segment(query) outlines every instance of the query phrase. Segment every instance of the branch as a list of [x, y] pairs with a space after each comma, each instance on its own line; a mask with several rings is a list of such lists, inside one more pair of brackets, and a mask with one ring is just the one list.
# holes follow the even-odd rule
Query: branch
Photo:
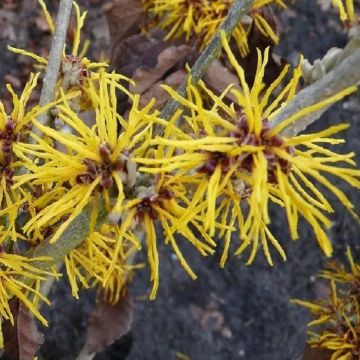
[[[305, 88], [296, 95], [270, 123], [273, 128], [294, 114], [305, 108], [320, 102], [330, 97], [351, 86], [360, 84], [360, 73], [359, 69], [360, 65], [360, 47], [358, 46], [357, 50], [347, 57], [322, 78], [311, 85]], [[296, 135], [301, 132], [318, 119], [331, 105], [318, 111], [305, 116], [300, 120], [290, 125], [283, 130], [282, 134], [288, 137]]]
[[[81, 214], [77, 216], [64, 232], [59, 240], [55, 243], [51, 243], [47, 240], [39, 244], [29, 255], [30, 258], [45, 256], [53, 258], [55, 263], [63, 262], [65, 256], [85, 241], [90, 231], [90, 222], [89, 220], [91, 216], [93, 204], [91, 202]], [[104, 204], [100, 202], [96, 230], [97, 230], [106, 219], [107, 213]], [[49, 271], [54, 264], [52, 261], [38, 261], [33, 264], [40, 269]], [[27, 278], [21, 280], [25, 282]]]
[[[193, 84], [197, 84], [205, 74], [208, 68], [220, 53], [222, 47], [221, 36], [221, 32], [224, 31], [228, 38], [229, 38], [242, 18], [248, 11], [254, 0], [236, 0], [230, 8], [226, 17], [213, 38], [206, 47], [193, 66], [188, 76], [186, 77], [177, 90], [178, 94], [185, 97], [187, 84], [190, 76]], [[161, 118], [166, 119], [170, 119], [171, 117], [181, 105], [176, 100], [172, 99], [166, 104], [161, 113]]]
[[[53, 101], [55, 96], [56, 86], [59, 74], [63, 52], [64, 50], [66, 38], [72, 7], [72, 0], [61, 0], [59, 6], [56, 20], [55, 29], [52, 42], [47, 66], [45, 72], [39, 105], [44, 106]], [[44, 125], [48, 125], [49, 121], [49, 114], [48, 112], [39, 116], [38, 121]], [[40, 132], [35, 128], [32, 130], [37, 133]]]
[[[47, 66], [46, 66], [41, 95], [39, 101], [39, 106], [44, 106], [53, 101], [55, 96], [56, 86], [59, 74], [63, 52], [65, 45], [66, 37], [72, 9], [72, 0], [60, 0], [50, 52]], [[53, 258], [55, 262], [61, 261], [72, 249], [68, 248], [65, 241], [50, 245], [47, 241], [37, 246], [29, 255], [30, 259], [40, 256], [49, 256]], [[89, 223], [90, 213], [88, 209], [75, 219], [73, 223], [68, 227], [64, 234], [68, 237], [73, 239], [73, 244], [77, 246], [84, 241], [84, 235], [90, 231], [87, 228]], [[49, 112], [39, 116], [37, 120], [44, 125], [48, 125], [49, 121]], [[49, 270], [53, 264], [52, 262], [39, 262], [36, 264], [40, 269]], [[33, 132], [41, 136], [41, 132], [34, 126]], [[29, 282], [29, 278], [23, 277], [20, 281]]]

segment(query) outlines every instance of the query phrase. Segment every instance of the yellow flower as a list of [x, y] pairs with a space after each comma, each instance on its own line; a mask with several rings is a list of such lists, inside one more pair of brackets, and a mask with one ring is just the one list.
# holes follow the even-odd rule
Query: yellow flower
[[350, 271], [346, 269], [345, 265], [334, 262], [328, 262], [326, 270], [320, 272], [320, 276], [325, 279], [330, 280], [328, 281], [334, 280], [337, 284], [349, 286], [354, 289], [360, 285], [359, 280], [360, 282], [360, 264], [354, 261], [350, 248], [348, 246], [346, 254], [350, 267]]
[[26, 200], [26, 195], [24, 190], [20, 187], [16, 190], [12, 188], [15, 172], [23, 166], [14, 152], [14, 148], [18, 142], [25, 141], [30, 132], [32, 119], [49, 110], [54, 104], [54, 102], [44, 107], [35, 106], [29, 112], [27, 108], [28, 102], [33, 90], [37, 84], [39, 74], [31, 74], [29, 79], [20, 97], [15, 93], [10, 84], [7, 84], [7, 88], [12, 96], [13, 108], [10, 114], [6, 113], [4, 106], [0, 101], [0, 216], [5, 220], [7, 226], [5, 230], [1, 232], [0, 239], [10, 237], [14, 242], [19, 235], [16, 231], [15, 224], [19, 208]]
[[332, 0], [333, 5], [338, 9], [340, 16], [341, 21], [350, 23], [350, 25], [355, 25], [357, 21], [357, 17], [355, 13], [354, 2], [354, 0]]
[[[83, 288], [97, 287], [104, 292], [109, 302], [116, 303], [120, 298], [125, 288], [126, 281], [131, 271], [139, 266], [128, 264], [128, 260], [140, 246], [135, 238], [129, 239], [129, 233], [123, 239], [119, 239], [118, 234], [118, 228], [113, 226], [103, 225], [102, 231], [98, 231], [90, 230], [90, 234], [84, 243], [69, 253], [65, 258], [65, 264], [71, 287], [73, 296], [78, 299], [79, 282]], [[110, 265], [115, 258], [115, 265], [106, 281], [105, 281]], [[119, 251], [116, 255], [114, 252], [116, 245], [121, 240], [121, 246]], [[136, 249], [134, 243], [136, 242]]]
[[[176, 38], [184, 36], [188, 42], [193, 36], [199, 38], [199, 47], [202, 49], [213, 37], [218, 28], [226, 16], [229, 9], [234, 1], [232, 0], [143, 0], [145, 8], [152, 17], [155, 23], [162, 29], [169, 30], [165, 39]], [[282, 7], [286, 7], [282, 0], [254, 0], [248, 15], [245, 17], [244, 21], [237, 26], [232, 36], [238, 47], [242, 56], [246, 56], [249, 51], [248, 36], [253, 25], [265, 36], [270, 38], [274, 43], [278, 43], [278, 37], [262, 13], [263, 7], [273, 3]]]
[[[31, 259], [18, 255], [5, 253], [1, 244], [0, 261], [0, 314], [2, 318], [8, 320], [14, 325], [14, 317], [11, 311], [9, 303], [10, 299], [15, 295], [29, 310], [29, 311], [41, 321], [47, 327], [47, 320], [42, 316], [38, 310], [39, 299], [50, 305], [50, 301], [39, 292], [40, 283], [46, 280], [48, 276], [59, 276], [55, 271], [47, 271], [41, 270], [36, 267], [37, 262], [51, 261], [51, 258], [45, 257], [39, 257]], [[0, 348], [3, 348], [3, 338], [1, 330], [1, 322], [0, 324]]]
[[[104, 62], [99, 63], [90, 61], [85, 55], [89, 46], [89, 40], [85, 41], [81, 49], [80, 47], [81, 39], [81, 31], [84, 25], [87, 12], [81, 13], [80, 9], [77, 3], [73, 2], [76, 18], [76, 27], [73, 38], [72, 46], [70, 52], [65, 48], [63, 55], [60, 75], [57, 87], [56, 96], [60, 96], [60, 88], [68, 92], [72, 90], [80, 90], [83, 95], [72, 102], [72, 107], [77, 110], [87, 110], [91, 109], [92, 103], [90, 97], [91, 87], [95, 85], [100, 77], [99, 72], [103, 72], [110, 78], [114, 76], [103, 71], [109, 66]], [[9, 46], [8, 49], [12, 52], [30, 57], [36, 61], [38, 69], [45, 69], [48, 59], [23, 49], [16, 48]], [[38, 0], [45, 15], [48, 25], [52, 33], [54, 33], [54, 24], [43, 0]], [[125, 76], [117, 75], [120, 80], [129, 81]], [[126, 87], [122, 87], [123, 92], [127, 92]]]
[[[155, 231], [155, 222], [161, 222], [165, 236], [165, 243], [171, 245], [181, 264], [192, 278], [197, 278], [185, 260], [174, 237], [175, 233], [182, 234], [203, 256], [214, 253], [215, 242], [206, 234], [201, 223], [201, 216], [183, 218], [187, 208], [187, 186], [195, 185], [185, 177], [157, 176], [139, 173], [134, 159], [147, 157], [158, 160], [169, 155], [161, 145], [155, 150], [150, 147], [154, 121], [159, 122], [155, 115], [150, 113], [152, 102], [142, 109], [138, 109], [139, 95], [132, 96], [133, 104], [126, 120], [117, 113], [116, 91], [119, 86], [117, 74], [110, 77], [99, 71], [99, 83], [89, 89], [95, 111], [95, 124], [89, 127], [72, 108], [63, 92], [60, 104], [56, 106], [57, 119], [67, 126], [66, 132], [44, 126], [35, 119], [31, 122], [45, 135], [44, 139], [31, 132], [34, 143], [15, 143], [12, 149], [28, 172], [14, 176], [14, 191], [25, 185], [31, 189], [31, 194], [25, 193], [29, 218], [21, 230], [34, 241], [41, 241], [46, 237], [55, 242], [75, 218], [89, 205], [93, 208], [87, 241], [66, 257], [65, 262], [73, 293], [77, 297], [79, 285], [86, 288], [96, 286], [104, 290], [110, 300], [115, 303], [119, 298], [128, 273], [133, 268], [127, 261], [134, 251], [141, 249], [142, 233], [146, 235], [146, 242], [153, 286], [150, 296], [154, 300], [159, 281], [159, 261]], [[99, 199], [103, 200], [111, 226], [97, 223], [99, 209], [97, 204]], [[198, 239], [192, 229], [204, 234], [204, 242]]]
[[[151, 273], [150, 278], [153, 283], [150, 299], [155, 299], [156, 294], [159, 284], [159, 265], [158, 244], [155, 228], [157, 222], [161, 224], [165, 238], [165, 244], [171, 245], [182, 266], [192, 279], [196, 279], [197, 277], [186, 261], [174, 236], [175, 231], [180, 234], [204, 256], [214, 253], [215, 242], [206, 234], [200, 222], [201, 219], [195, 214], [180, 222], [179, 220], [186, 211], [186, 206], [189, 202], [186, 198], [186, 178], [176, 177], [161, 176], [153, 179], [153, 185], [149, 185], [149, 179], [146, 186], [138, 186], [132, 199], [127, 199], [123, 207], [123, 212], [121, 218], [115, 251], [115, 256], [108, 270], [109, 277], [116, 265], [116, 255], [120, 251], [122, 242], [127, 238], [132, 242], [137, 250], [141, 249], [141, 239], [144, 235], [147, 248], [148, 261]], [[204, 241], [200, 241], [193, 231], [195, 229], [204, 235]], [[161, 158], [156, 156], [159, 151], [155, 151], [156, 160]], [[104, 283], [108, 282], [107, 276]]]
[[[132, 233], [127, 233], [121, 236], [119, 227], [114, 225], [102, 224], [97, 231], [95, 227], [98, 210], [97, 207], [101, 204], [96, 197], [94, 200], [94, 206], [91, 214], [89, 234], [86, 240], [79, 246], [68, 254], [65, 258], [66, 271], [68, 276], [73, 296], [78, 299], [79, 286], [85, 289], [96, 287], [103, 293], [109, 302], [114, 303], [118, 302], [124, 291], [126, 283], [134, 269], [141, 267], [143, 265], [134, 265], [131, 260], [134, 256], [135, 251], [140, 250], [141, 246], [136, 237]], [[112, 268], [109, 273], [110, 265]]]
[[[154, 299], [159, 285], [159, 267], [158, 240], [156, 236], [155, 227], [157, 222], [161, 225], [165, 239], [165, 244], [169, 244], [173, 249], [180, 263], [192, 279], [196, 279], [196, 275], [187, 263], [175, 238], [175, 232], [179, 233], [189, 242], [204, 256], [215, 253], [213, 248], [216, 244], [205, 232], [196, 215], [180, 222], [178, 221], [186, 211], [186, 206], [189, 202], [186, 197], [187, 188], [193, 184], [187, 182], [187, 178], [179, 176], [175, 177], [164, 176], [156, 177], [140, 174], [138, 176], [138, 184], [125, 198], [121, 211], [113, 211], [109, 216], [109, 221], [120, 225], [116, 226], [103, 225], [100, 232], [91, 233], [85, 244], [74, 251], [67, 257], [66, 264], [74, 295], [76, 296], [78, 290], [76, 279], [78, 279], [85, 288], [89, 287], [89, 279], [96, 285], [103, 289], [112, 302], [118, 301], [129, 273], [134, 267], [128, 259], [132, 259], [134, 252], [142, 250], [142, 242], [146, 244], [153, 288], [150, 294], [150, 299]], [[156, 150], [151, 149], [145, 154], [152, 159], [161, 159], [164, 155], [164, 148], [160, 147]], [[194, 233], [193, 229], [205, 234], [204, 241], [200, 241]]]
[[[113, 73], [109, 85], [109, 76], [99, 73], [99, 90], [90, 87], [90, 93], [96, 116], [95, 123], [92, 127], [88, 127], [80, 116], [72, 110], [64, 95], [62, 105], [57, 106], [58, 118], [68, 126], [70, 133], [60, 131], [44, 126], [34, 119], [33, 123], [48, 139], [47, 141], [32, 133], [30, 133], [36, 144], [19, 143], [14, 146], [14, 150], [30, 173], [15, 176], [14, 190], [25, 183], [34, 186], [46, 186], [65, 195], [51, 200], [47, 193], [36, 200], [36, 206], [41, 210], [27, 222], [23, 229], [28, 234], [35, 232], [41, 233], [42, 228], [53, 225], [56, 229], [51, 239], [52, 243], [56, 241], [67, 227], [94, 198], [97, 193], [102, 194], [108, 211], [121, 212], [124, 198], [124, 186], [134, 186], [136, 171], [131, 157], [146, 149], [146, 140], [150, 133], [153, 118], [148, 113], [152, 106], [152, 102], [142, 109], [138, 109], [139, 96], [134, 97], [134, 101], [127, 120], [121, 117], [117, 112], [117, 105], [116, 92], [118, 86], [117, 75]], [[110, 192], [116, 193], [116, 201], [112, 205]]]
[[326, 298], [313, 302], [297, 300], [293, 300], [293, 303], [303, 306], [310, 310], [314, 320], [309, 323], [307, 327], [316, 328], [308, 332], [309, 336], [308, 342], [311, 347], [329, 350], [331, 351], [331, 360], [357, 359], [360, 354], [360, 311], [359, 302], [360, 280], [360, 265], [354, 262], [349, 248], [347, 254], [351, 267], [350, 271], [345, 270], [344, 266], [330, 262], [329, 269], [321, 273], [321, 276], [329, 281], [330, 289], [330, 293]]
[[[258, 65], [254, 84], [250, 87], [245, 80], [245, 73], [235, 58], [223, 33], [223, 46], [239, 78], [242, 90], [228, 87], [219, 97], [211, 91], [200, 81], [201, 92], [206, 94], [213, 102], [213, 108], [205, 108], [198, 88], [188, 83], [188, 99], [182, 97], [167, 86], [167, 91], [186, 108], [189, 115], [183, 117], [185, 132], [180, 129], [168, 131], [169, 136], [154, 139], [151, 144], [170, 147], [172, 155], [158, 160], [139, 158], [135, 160], [145, 165], [138, 170], [143, 172], [181, 174], [191, 177], [196, 187], [183, 218], [197, 213], [202, 219], [205, 228], [212, 237], [218, 229], [220, 236], [225, 236], [224, 253], [220, 265], [225, 263], [230, 244], [231, 233], [240, 228], [241, 245], [236, 254], [242, 253], [251, 245], [248, 265], [252, 263], [260, 244], [268, 261], [272, 265], [268, 243], [273, 244], [285, 261], [285, 253], [269, 228], [271, 221], [268, 210], [271, 202], [285, 209], [292, 239], [298, 239], [298, 219], [301, 215], [312, 227], [319, 244], [328, 257], [332, 254], [332, 246], [325, 230], [332, 225], [326, 213], [334, 212], [332, 206], [319, 189], [314, 184], [314, 180], [329, 190], [353, 213], [353, 206], [345, 194], [326, 178], [327, 174], [338, 177], [356, 188], [360, 188], [360, 170], [354, 169], [353, 153], [342, 155], [323, 147], [323, 143], [338, 144], [344, 141], [329, 137], [345, 129], [347, 125], [341, 124], [317, 133], [286, 138], [280, 134], [284, 128], [305, 116], [343, 98], [357, 89], [353, 86], [326, 100], [302, 110], [276, 126], [272, 126], [272, 120], [286, 102], [294, 96], [301, 73], [300, 66], [294, 71], [293, 77], [270, 103], [274, 91], [288, 73], [288, 66], [267, 89], [262, 81], [268, 59], [268, 48], [263, 55], [258, 51]], [[229, 104], [223, 99], [229, 91], [237, 102]], [[240, 203], [246, 202], [248, 206], [245, 212]], [[175, 126], [170, 122], [169, 127]]]

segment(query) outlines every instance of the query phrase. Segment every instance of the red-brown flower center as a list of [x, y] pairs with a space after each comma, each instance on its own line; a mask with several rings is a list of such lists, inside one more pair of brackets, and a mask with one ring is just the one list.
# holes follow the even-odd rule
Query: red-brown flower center
[[126, 171], [126, 167], [124, 161], [120, 159], [113, 161], [111, 159], [111, 150], [109, 144], [102, 144], [99, 148], [99, 154], [102, 162], [97, 162], [91, 159], [86, 158], [83, 162], [86, 166], [86, 172], [83, 174], [77, 176], [76, 181], [80, 184], [90, 184], [99, 176], [101, 177], [100, 184], [100, 190], [105, 189], [110, 189], [113, 184], [113, 179], [112, 175], [113, 171]]

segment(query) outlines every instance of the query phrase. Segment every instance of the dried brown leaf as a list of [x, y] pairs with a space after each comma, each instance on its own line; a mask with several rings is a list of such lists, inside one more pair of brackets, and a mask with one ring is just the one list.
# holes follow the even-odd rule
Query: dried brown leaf
[[44, 32], [49, 32], [50, 30], [49, 24], [48, 23], [44, 14], [41, 14], [35, 18], [35, 24], [38, 29]]
[[325, 282], [321, 281], [316, 281], [314, 287], [315, 296], [317, 300], [321, 300], [328, 299], [331, 295], [331, 290], [329, 286]]
[[159, 54], [169, 46], [159, 38], [150, 38], [144, 35], [133, 35], [128, 38], [118, 43], [112, 52], [111, 61], [112, 67], [118, 72], [131, 78], [138, 67], [145, 67], [154, 68], [157, 63]]
[[128, 333], [131, 327], [133, 318], [133, 302], [131, 297], [126, 293], [116, 304], [110, 304], [101, 296], [98, 297], [96, 306], [90, 315], [85, 344], [84, 347], [89, 354], [101, 352], [107, 347], [123, 336]]
[[21, 5], [21, 1], [19, 0], [2, 0], [0, 5], [6, 10], [16, 10]]
[[[112, 50], [111, 63], [112, 68], [118, 72], [130, 78], [132, 77], [136, 69], [140, 67], [151, 67], [149, 68], [156, 67], [158, 55], [168, 46], [162, 41], [160, 35], [158, 39], [154, 38], [150, 38], [144, 35], [133, 35], [127, 39], [118, 43], [116, 47]], [[119, 93], [118, 98], [119, 110], [122, 114], [126, 112], [129, 104], [126, 96]]]
[[11, 359], [19, 359], [19, 351], [17, 331], [16, 327], [18, 311], [19, 311], [19, 301], [17, 298], [13, 298], [9, 303], [10, 309], [13, 315], [14, 319], [14, 326], [8, 321], [4, 321], [2, 328], [3, 335], [4, 339], [4, 344], [5, 352], [9, 355]]
[[142, 4], [140, 0], [114, 0], [107, 3], [103, 6], [103, 10], [107, 18], [112, 46], [114, 46], [128, 37], [137, 33], [139, 29], [139, 24], [144, 13]]
[[155, 98], [155, 102], [154, 109], [161, 109], [166, 103], [170, 98], [170, 96], [167, 91], [165, 91], [161, 85], [165, 84], [175, 89], [176, 89], [180, 86], [181, 82], [185, 79], [187, 74], [185, 70], [179, 70], [169, 75], [165, 80], [163, 80], [158, 82], [153, 85], [149, 90], [142, 94], [140, 101], [140, 107], [146, 106], [150, 101], [151, 99]]
[[329, 360], [332, 354], [332, 352], [325, 350], [320, 349], [312, 348], [308, 345], [306, 345], [305, 351], [302, 360]]
[[18, 334], [19, 348], [20, 360], [32, 360], [36, 354], [44, 340], [43, 334], [40, 333], [37, 328], [33, 317], [26, 307], [20, 302], [18, 318], [17, 321], [17, 330]]
[[11, 84], [13, 88], [20, 89], [22, 84], [21, 85], [21, 80], [17, 77], [11, 74], [8, 74], [4, 76], [4, 81], [5, 79], [6, 83], [10, 83]]
[[38, 9], [38, 1], [36, 0], [22, 0], [21, 3], [21, 9], [23, 13], [28, 14], [31, 12], [36, 11], [34, 10]]
[[[229, 84], [233, 84], [235, 88], [240, 88], [238, 77], [222, 64], [219, 60], [215, 60], [209, 67], [204, 77], [204, 81], [206, 85], [217, 93], [221, 93], [227, 88]], [[234, 95], [229, 93], [225, 96], [229, 99], [236, 102], [236, 99]]]
[[19, 302], [17, 299], [11, 300], [11, 307], [15, 322], [14, 326], [11, 325], [9, 321], [5, 322], [3, 331], [4, 335], [5, 352], [14, 360], [33, 360], [42, 343], [44, 342], [44, 337], [38, 330], [34, 319], [32, 315], [23, 303]]
[[152, 68], [146, 66], [140, 67], [136, 69], [132, 77], [135, 82], [135, 86], [131, 86], [130, 89], [132, 91], [141, 94], [151, 88], [151, 86], [157, 82], [181, 60], [185, 57], [191, 52], [191, 47], [184, 45], [178, 46], [172, 46], [167, 48], [161, 52], [158, 56], [156, 66]]

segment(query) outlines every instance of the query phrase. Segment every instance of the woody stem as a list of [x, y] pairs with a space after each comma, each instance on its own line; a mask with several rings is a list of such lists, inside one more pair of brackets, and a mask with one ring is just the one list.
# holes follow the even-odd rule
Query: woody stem
[[[72, 7], [72, 0], [61, 0], [59, 5], [51, 47], [48, 62], [45, 71], [45, 75], [39, 103], [41, 107], [46, 105], [53, 101], [55, 97], [56, 85], [58, 79], [66, 38]], [[49, 112], [41, 115], [37, 120], [44, 125], [48, 125], [50, 120]], [[39, 132], [35, 126], [33, 130], [35, 132]]]

